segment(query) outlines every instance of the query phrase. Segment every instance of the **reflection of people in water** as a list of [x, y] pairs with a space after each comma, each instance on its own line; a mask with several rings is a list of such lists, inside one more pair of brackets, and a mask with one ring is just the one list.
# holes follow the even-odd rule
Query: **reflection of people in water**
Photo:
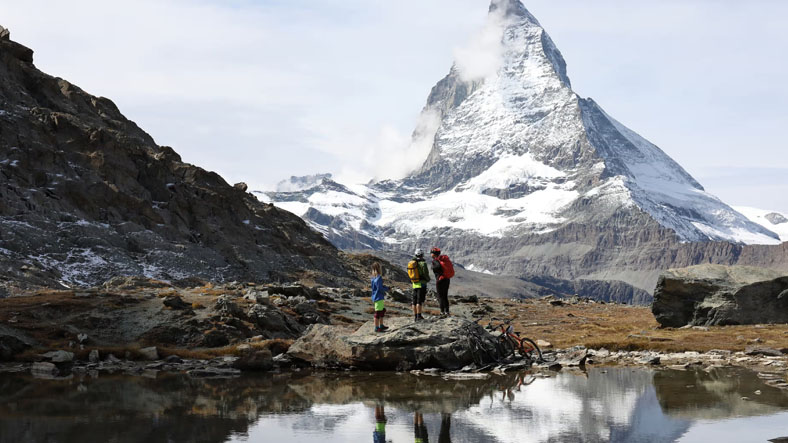
[[414, 429], [415, 443], [429, 443], [428, 431], [423, 421], [423, 417], [421, 413], [417, 411], [414, 415]]
[[386, 419], [383, 405], [375, 406], [375, 418], [376, 424], [375, 429], [373, 433], [373, 443], [386, 443], [386, 439], [385, 428], [387, 420]]
[[451, 423], [451, 414], [447, 413], [441, 413], [441, 423], [439, 435], [438, 439], [438, 443], [451, 443], [450, 429]]

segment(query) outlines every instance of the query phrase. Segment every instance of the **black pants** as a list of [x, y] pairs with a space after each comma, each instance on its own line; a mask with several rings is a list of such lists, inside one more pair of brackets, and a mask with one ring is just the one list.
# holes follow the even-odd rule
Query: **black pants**
[[412, 305], [423, 305], [426, 299], [426, 284], [420, 288], [413, 288]]
[[437, 294], [441, 313], [449, 313], [449, 307], [448, 292], [450, 283], [450, 279], [442, 279], [436, 283]]

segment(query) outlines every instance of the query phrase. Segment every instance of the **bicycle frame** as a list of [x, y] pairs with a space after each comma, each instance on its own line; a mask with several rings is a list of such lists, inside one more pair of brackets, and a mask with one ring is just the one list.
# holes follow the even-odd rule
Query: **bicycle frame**
[[501, 342], [506, 343], [505, 348], [511, 348], [511, 350], [507, 349], [505, 351], [508, 355], [512, 355], [515, 351], [519, 352], [521, 356], [530, 360], [535, 360], [540, 362], [551, 361], [546, 359], [541, 351], [534, 341], [528, 338], [519, 336], [519, 333], [514, 332], [514, 326], [509, 324], [512, 320], [507, 320], [497, 326], [493, 326], [493, 320], [498, 320], [492, 317], [487, 326], [488, 330], [492, 331], [500, 329], [501, 335]]

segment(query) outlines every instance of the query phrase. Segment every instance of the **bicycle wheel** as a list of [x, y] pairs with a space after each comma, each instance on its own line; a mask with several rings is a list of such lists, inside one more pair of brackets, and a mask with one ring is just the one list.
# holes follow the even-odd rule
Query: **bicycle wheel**
[[520, 349], [521, 354], [526, 353], [530, 359], [534, 360], [534, 357], [536, 357], [536, 361], [541, 362], [547, 361], [541, 351], [537, 344], [532, 340], [528, 338], [521, 338]]

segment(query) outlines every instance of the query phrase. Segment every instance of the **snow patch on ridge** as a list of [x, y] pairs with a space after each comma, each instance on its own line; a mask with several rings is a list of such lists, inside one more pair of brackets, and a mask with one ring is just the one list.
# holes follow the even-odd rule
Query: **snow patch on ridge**
[[477, 176], [468, 181], [466, 187], [478, 191], [483, 191], [489, 189], [504, 189], [514, 185], [527, 183], [533, 181], [542, 181], [565, 176], [563, 172], [545, 164], [537, 161], [530, 154], [526, 153], [518, 156], [510, 154], [505, 154], [489, 168]]

